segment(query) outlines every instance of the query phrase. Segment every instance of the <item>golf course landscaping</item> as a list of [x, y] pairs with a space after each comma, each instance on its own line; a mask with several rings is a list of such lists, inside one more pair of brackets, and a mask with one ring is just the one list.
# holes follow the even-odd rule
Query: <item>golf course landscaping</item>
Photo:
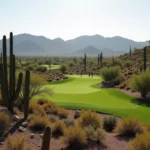
[[88, 75], [83, 75], [82, 77], [79, 75], [68, 75], [69, 79], [67, 80], [56, 81], [56, 82], [49, 83], [45, 86], [48, 88], [52, 88], [54, 92], [54, 96], [42, 95], [42, 97], [55, 102], [59, 105], [65, 108], [70, 109], [89, 109], [103, 113], [113, 114], [119, 117], [124, 118], [131, 117], [135, 117], [137, 118], [144, 123], [148, 122], [149, 120], [150, 112], [150, 108], [146, 106], [138, 104], [135, 98], [125, 94], [120, 91], [116, 89], [109, 89], [101, 88], [97, 85], [103, 80], [99, 76], [95, 76], [91, 78], [90, 79]]
[[[60, 65], [51, 65], [51, 69], [59, 69], [60, 67]], [[48, 71], [50, 69], [49, 65], [40, 65], [46, 67]]]

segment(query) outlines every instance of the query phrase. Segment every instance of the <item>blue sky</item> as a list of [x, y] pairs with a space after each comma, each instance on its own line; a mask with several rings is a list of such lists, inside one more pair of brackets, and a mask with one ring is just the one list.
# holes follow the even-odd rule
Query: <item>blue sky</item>
[[29, 33], [35, 35], [43, 35], [51, 39], [59, 37], [65, 40], [74, 38], [83, 35], [91, 35], [98, 34], [102, 35], [106, 37], [110, 37], [118, 35], [121, 36], [138, 41], [150, 40], [150, 10], [149, 12], [150, 4], [150, 0], [0, 0], [0, 36], [1, 38], [4, 34], [8, 36], [10, 31], [13, 31], [14, 34]]

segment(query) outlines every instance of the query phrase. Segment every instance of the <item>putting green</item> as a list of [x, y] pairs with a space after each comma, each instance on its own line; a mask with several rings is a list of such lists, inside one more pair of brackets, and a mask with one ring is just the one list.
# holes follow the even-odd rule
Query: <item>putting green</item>
[[144, 123], [149, 121], [150, 119], [150, 108], [145, 106], [138, 105], [133, 97], [127, 95], [115, 89], [105, 89], [95, 86], [103, 80], [100, 77], [96, 76], [92, 77], [94, 78], [90, 78], [86, 75], [81, 77], [82, 76], [76, 75], [71, 75], [68, 80], [54, 82], [47, 85], [45, 85], [45, 87], [53, 89], [55, 93], [53, 96], [43, 95], [42, 97], [49, 99], [57, 103], [57, 104], [66, 108], [73, 109], [91, 109], [100, 112], [112, 114], [116, 115], [123, 118], [130, 117], [136, 117], [142, 121]]
[[[51, 65], [51, 69], [59, 69], [60, 67], [60, 65]], [[49, 66], [50, 65], [40, 65], [46, 67], [47, 67], [48, 71], [50, 69]]]

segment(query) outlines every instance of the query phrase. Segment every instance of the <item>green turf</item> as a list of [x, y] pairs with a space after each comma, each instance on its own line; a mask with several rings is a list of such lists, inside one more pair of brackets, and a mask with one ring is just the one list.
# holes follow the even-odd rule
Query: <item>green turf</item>
[[135, 98], [134, 98], [123, 93], [118, 90], [114, 89], [107, 89], [99, 88], [98, 89], [97, 84], [101, 82], [102, 79], [100, 77], [96, 76], [92, 78], [87, 77], [89, 76], [84, 76], [82, 77], [78, 75], [71, 75], [73, 76], [69, 76], [69, 80], [59, 81], [45, 85], [45, 87], [54, 89], [55, 94], [52, 96], [45, 95], [41, 96], [56, 102], [58, 105], [71, 109], [91, 109], [100, 112], [112, 114], [116, 115], [123, 118], [130, 117], [136, 117], [145, 123], [149, 121], [150, 119], [150, 108], [145, 106], [138, 105], [136, 102]]
[[[51, 65], [51, 69], [59, 69], [60, 67], [60, 65]], [[50, 65], [43, 65], [41, 66], [47, 67], [48, 71], [50, 69], [49, 66]]]

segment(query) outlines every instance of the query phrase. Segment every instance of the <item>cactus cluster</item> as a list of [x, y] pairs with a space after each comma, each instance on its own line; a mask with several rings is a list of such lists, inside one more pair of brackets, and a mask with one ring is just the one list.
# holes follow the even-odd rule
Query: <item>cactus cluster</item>
[[85, 52], [83, 61], [84, 67], [84, 71], [86, 74], [86, 69], [87, 59], [86, 54]]
[[50, 145], [51, 135], [52, 137], [51, 132], [51, 127], [50, 126], [46, 126], [44, 132], [43, 139], [42, 146], [41, 150], [49, 150], [50, 149]]
[[[23, 78], [23, 74], [21, 73], [20, 73], [18, 78], [17, 85], [16, 84], [16, 68], [15, 63], [16, 65], [15, 56], [13, 53], [13, 34], [11, 31], [10, 36], [10, 53], [9, 60], [10, 58], [9, 72], [7, 66], [8, 66], [7, 61], [7, 49], [6, 36], [3, 36], [3, 50], [1, 55], [0, 68], [0, 78], [1, 90], [3, 103], [7, 106], [9, 111], [13, 114], [14, 101], [18, 98], [21, 88]], [[30, 75], [29, 71], [26, 71], [26, 82], [25, 86], [26, 86], [25, 109], [27, 109], [29, 104], [28, 103], [29, 100], [27, 95], [29, 95], [29, 91], [30, 79]], [[27, 117], [27, 114], [26, 115]]]

